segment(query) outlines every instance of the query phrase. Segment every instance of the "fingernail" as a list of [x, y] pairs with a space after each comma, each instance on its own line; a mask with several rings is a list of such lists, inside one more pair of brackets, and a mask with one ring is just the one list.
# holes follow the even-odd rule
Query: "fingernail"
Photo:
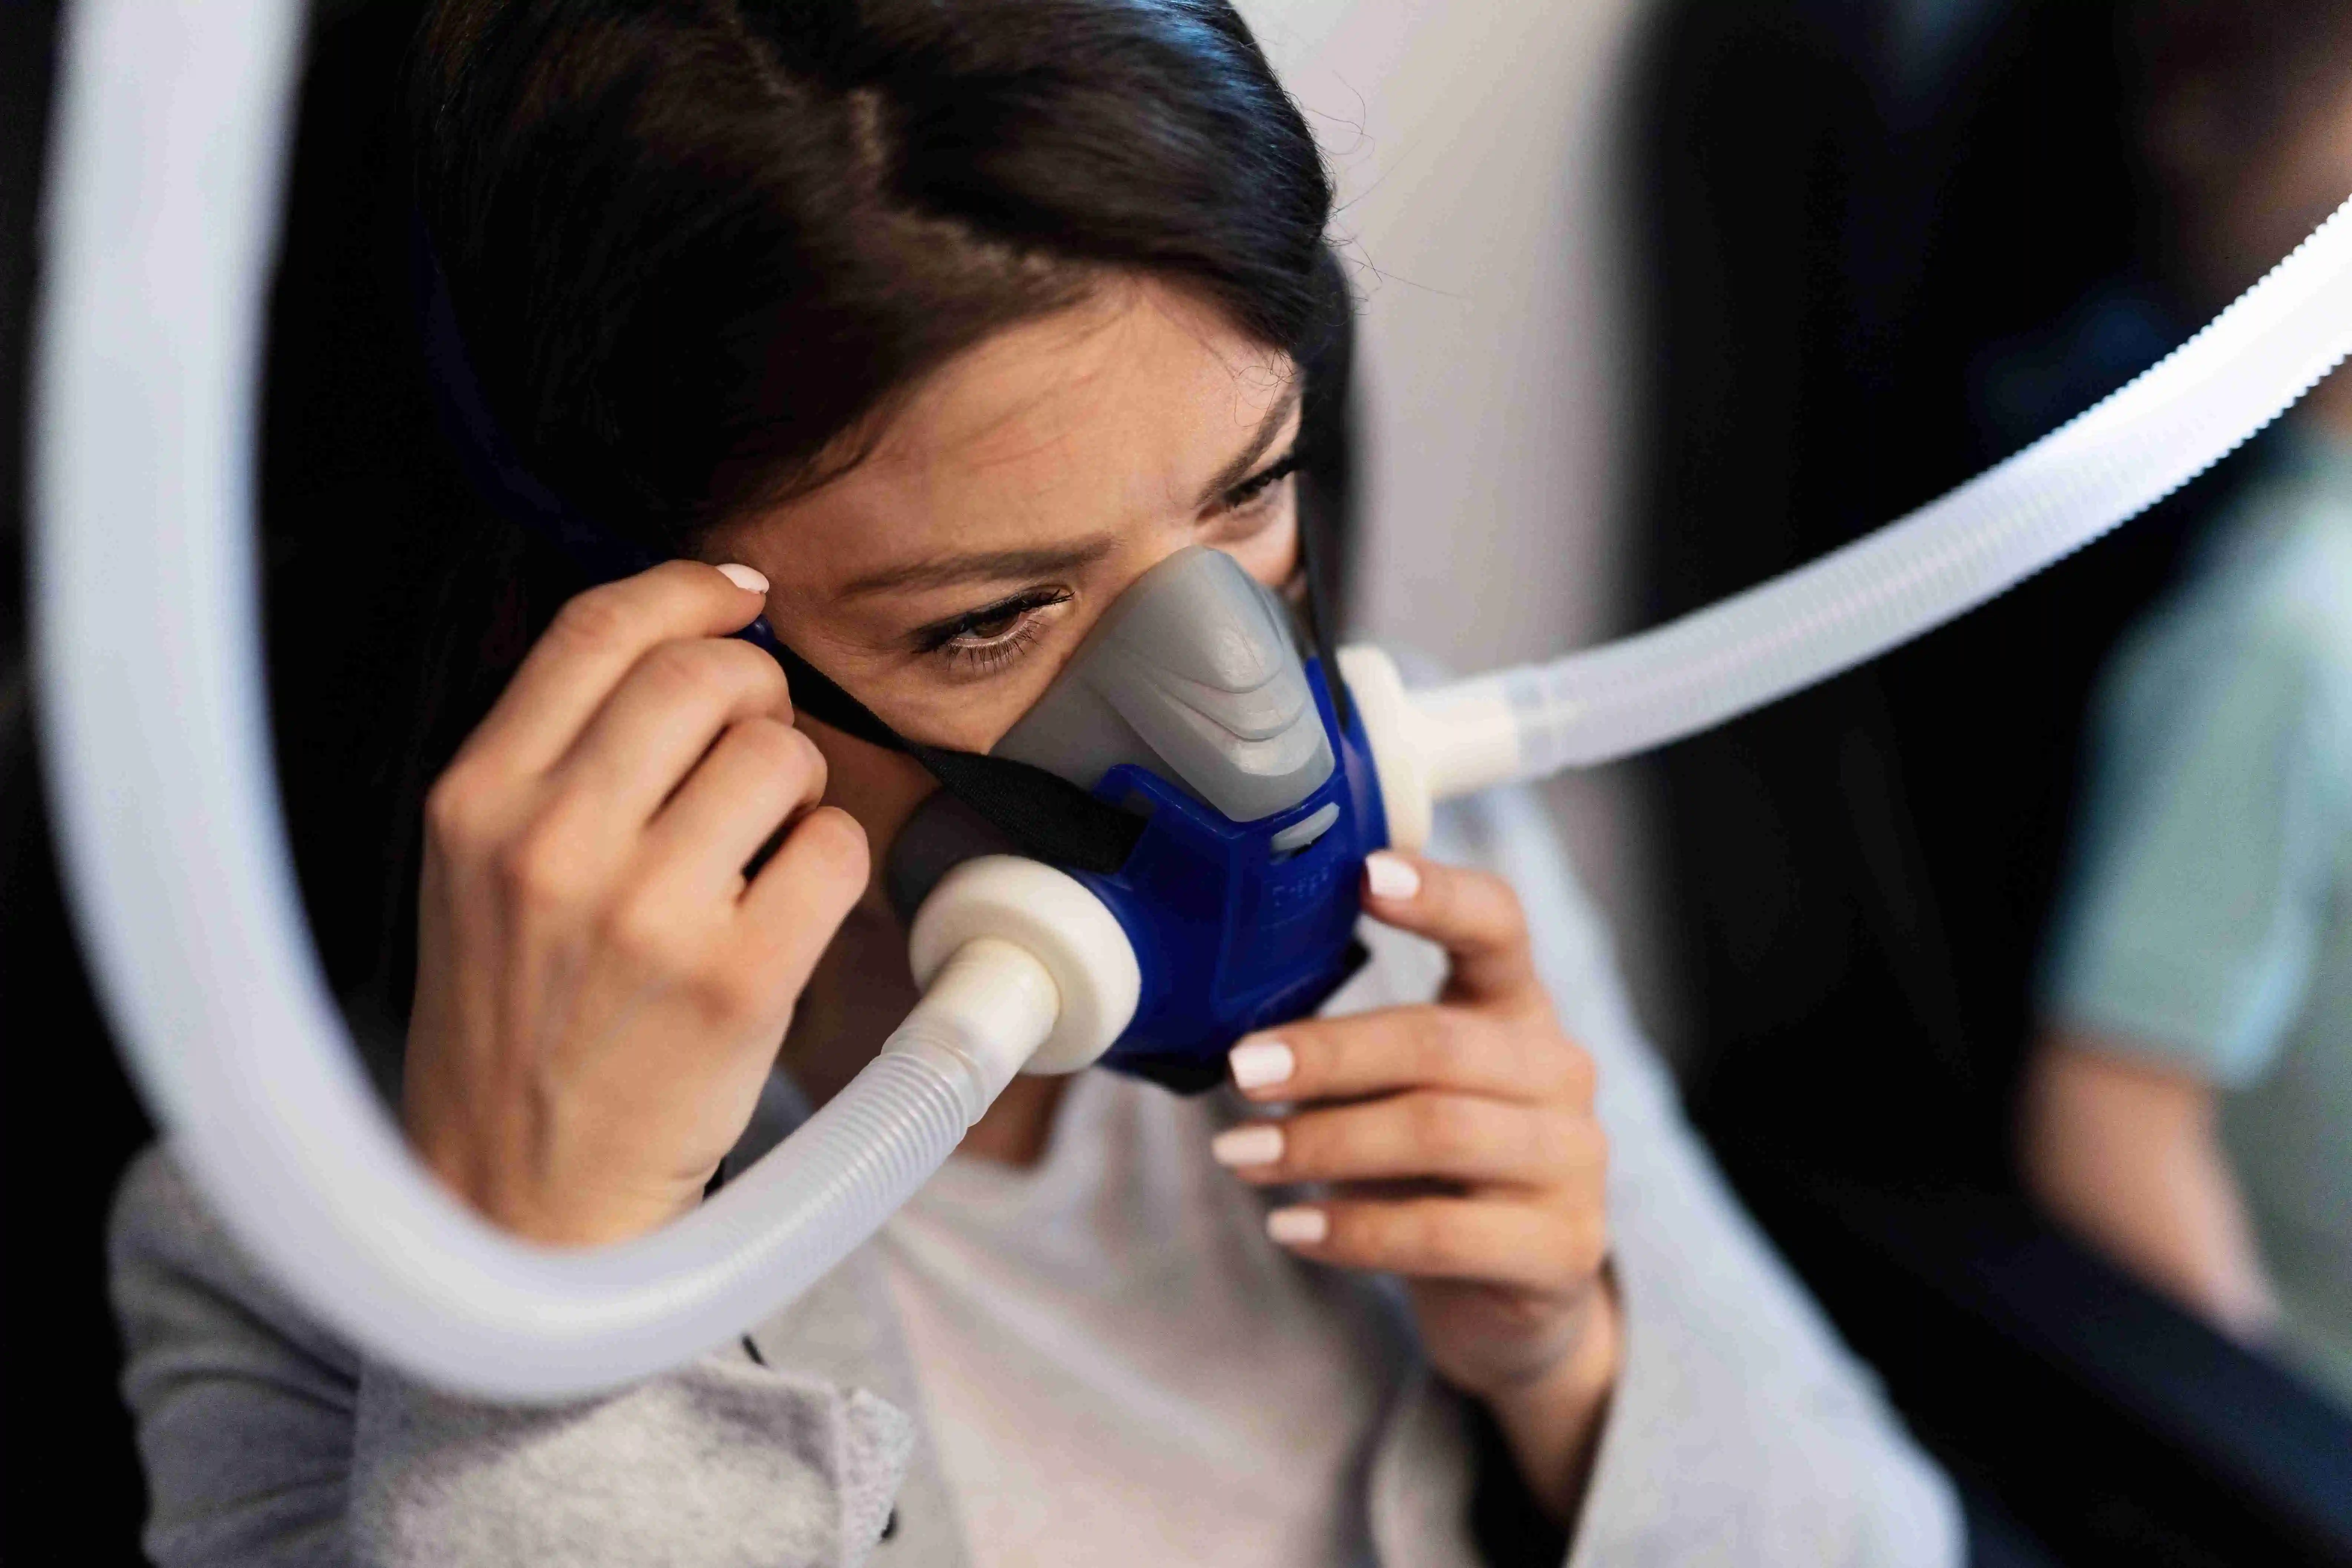
[[757, 570], [745, 564], [730, 563], [718, 565], [717, 570], [738, 587], [765, 595], [770, 588], [769, 579]]
[[1380, 851], [1368, 856], [1365, 865], [1368, 885], [1372, 896], [1382, 900], [1400, 900], [1412, 898], [1421, 889], [1420, 874], [1411, 863], [1389, 852]]
[[1266, 1217], [1266, 1230], [1271, 1240], [1281, 1245], [1311, 1245], [1323, 1241], [1328, 1234], [1328, 1220], [1324, 1212], [1314, 1207], [1287, 1207], [1272, 1211]]
[[1269, 1164], [1281, 1158], [1285, 1142], [1283, 1131], [1273, 1125], [1258, 1124], [1234, 1128], [1216, 1135], [1212, 1142], [1212, 1157], [1219, 1163], [1229, 1168]]
[[1235, 1046], [1229, 1054], [1230, 1069], [1235, 1085], [1244, 1091], [1271, 1086], [1289, 1079], [1295, 1071], [1296, 1060], [1291, 1048], [1277, 1039], [1248, 1040]]

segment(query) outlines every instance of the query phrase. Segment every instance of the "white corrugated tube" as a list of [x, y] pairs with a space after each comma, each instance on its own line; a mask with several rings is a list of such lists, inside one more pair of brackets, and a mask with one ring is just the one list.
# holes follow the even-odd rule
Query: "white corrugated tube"
[[[2347, 203], [2265, 278], [2168, 357], [2059, 429], [1916, 511], [1809, 564], [1655, 629], [1559, 658], [1414, 691], [1381, 763], [1381, 783], [1410, 826], [1417, 803], [1629, 757], [1709, 728], [1852, 668], [1975, 607], [2155, 505], [2270, 424], [2352, 352], [2352, 203]], [[1379, 689], [1388, 680], [1376, 658], [1349, 650], [1349, 682]]]
[[[178, 1155], [245, 1249], [306, 1308], [371, 1353], [444, 1387], [514, 1399], [555, 1399], [629, 1382], [730, 1339], [814, 1282], [906, 1200], [1020, 1064], [1075, 1068], [1118, 1035], [1133, 1008], [1138, 975], [1116, 921], [1071, 879], [1028, 861], [976, 862], [944, 883], [912, 933], [926, 998], [871, 1067], [767, 1158], [685, 1219], [639, 1241], [582, 1253], [530, 1247], [496, 1232], [425, 1177], [368, 1087], [315, 956], [289, 863], [269, 757], [255, 561], [252, 480], [263, 321], [303, 10], [299, 0], [84, 0], [68, 12], [49, 175], [33, 437], [35, 649], [45, 766], [75, 919], [117, 1038]], [[2342, 215], [2179, 354], [2072, 426], [1908, 521], [1792, 576], [1652, 634], [1552, 665], [1406, 697], [1376, 653], [1354, 649], [1400, 841], [1434, 797], [1657, 745], [1846, 667], [1979, 601], [2160, 498], [2276, 415], [2342, 356], [2352, 334], [2351, 226]]]
[[[1114, 919], [1070, 878], [1030, 862], [973, 867], [918, 928], [925, 997], [875, 1062], [770, 1155], [680, 1222], [636, 1242], [588, 1252], [531, 1247], [497, 1232], [426, 1179], [369, 1088], [315, 957], [288, 856], [268, 752], [252, 524], [256, 388], [284, 136], [304, 7], [296, 0], [88, 0], [68, 11], [48, 200], [34, 437], [36, 639], [44, 757], [73, 912], [117, 1038], [175, 1153], [244, 1247], [291, 1296], [374, 1355], [448, 1388], [514, 1399], [560, 1398], [627, 1382], [725, 1342], [801, 1292], [863, 1240], [936, 1169], [1015, 1069], [1037, 1054], [1075, 1066], [1118, 1034], [1134, 1005], [1135, 967]], [[1021, 947], [982, 931], [1060, 899], [1068, 907]], [[14, 1049], [73, 1048], [16, 1028]]]

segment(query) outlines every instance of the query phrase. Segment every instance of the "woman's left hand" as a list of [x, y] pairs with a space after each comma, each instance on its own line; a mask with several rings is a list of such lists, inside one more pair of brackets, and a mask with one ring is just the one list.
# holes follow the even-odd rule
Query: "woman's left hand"
[[1253, 1184], [1329, 1184], [1329, 1196], [1273, 1212], [1271, 1236], [1301, 1257], [1404, 1277], [1433, 1364], [1452, 1384], [1488, 1404], [1537, 1499], [1563, 1521], [1572, 1518], [1617, 1369], [1617, 1304], [1605, 1273], [1607, 1141], [1594, 1115], [1591, 1059], [1564, 1035], [1536, 972], [1520, 904], [1502, 879], [1385, 851], [1366, 866], [1364, 908], [1378, 920], [1440, 943], [1451, 958], [1451, 974], [1436, 1003], [1297, 1023], [1238, 1043], [1230, 1058], [1234, 1082], [1251, 1101], [1291, 1106], [1288, 1115], [1248, 1121], [1217, 1137], [1214, 1156]]

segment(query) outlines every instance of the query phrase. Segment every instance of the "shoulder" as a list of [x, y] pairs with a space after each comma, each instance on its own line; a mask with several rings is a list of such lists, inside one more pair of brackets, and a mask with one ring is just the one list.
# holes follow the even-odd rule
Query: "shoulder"
[[108, 1250], [111, 1292], [130, 1357], [129, 1393], [137, 1403], [140, 1379], [163, 1366], [182, 1372], [217, 1355], [247, 1360], [257, 1354], [302, 1361], [312, 1374], [356, 1388], [359, 1358], [265, 1277], [219, 1221], [165, 1145], [152, 1146], [134, 1160], [119, 1185], [109, 1226]]
[[2308, 441], [2290, 447], [2216, 521], [2189, 575], [2126, 642], [2120, 664], [2174, 676], [2253, 668], [2296, 686], [2312, 700], [2339, 705], [2352, 703], [2352, 455], [2320, 449]]

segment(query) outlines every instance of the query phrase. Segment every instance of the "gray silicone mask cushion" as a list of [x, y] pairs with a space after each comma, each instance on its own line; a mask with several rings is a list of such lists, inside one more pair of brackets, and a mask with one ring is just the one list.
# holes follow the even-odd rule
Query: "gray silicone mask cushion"
[[992, 748], [995, 754], [1034, 764], [1090, 790], [1112, 767], [1129, 763], [1169, 779], [1236, 823], [1253, 821], [1295, 806], [1325, 782], [1335, 767], [1334, 754], [1307, 679], [1288, 606], [1223, 552], [1192, 545], [1162, 561], [1130, 585], [1108, 609], [1039, 702]]

